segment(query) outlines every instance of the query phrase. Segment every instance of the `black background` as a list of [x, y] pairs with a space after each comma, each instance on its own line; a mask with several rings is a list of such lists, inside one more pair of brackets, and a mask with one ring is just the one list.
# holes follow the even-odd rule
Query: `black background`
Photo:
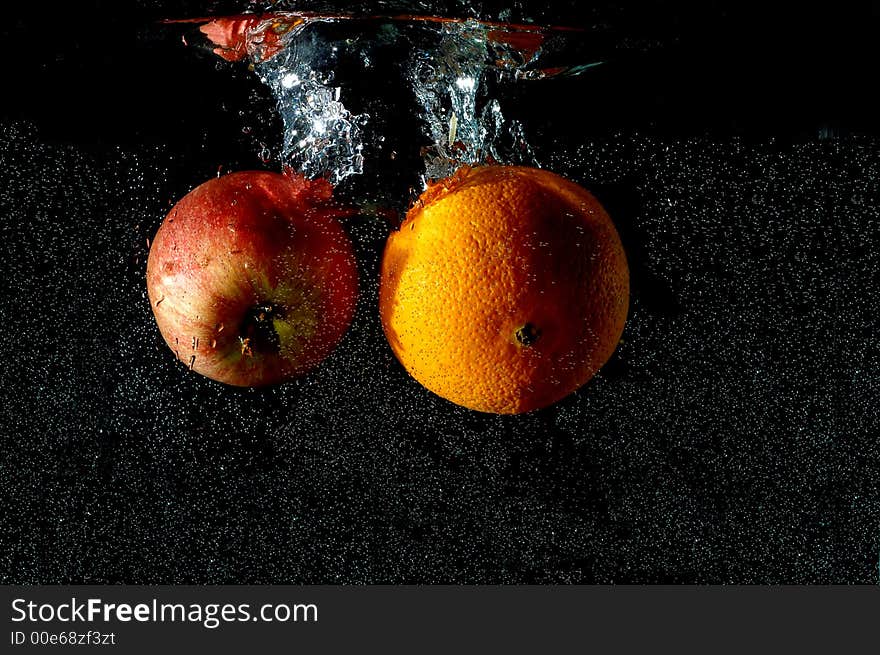
[[[592, 188], [614, 216], [627, 248], [633, 275], [633, 306], [622, 346], [603, 372], [578, 393], [549, 410], [515, 418], [470, 413], [434, 397], [406, 376], [387, 348], [374, 312], [377, 263], [388, 227], [371, 218], [351, 221], [364, 287], [356, 323], [333, 358], [304, 380], [266, 391], [234, 391], [187, 373], [164, 348], [151, 317], [143, 282], [147, 243], [175, 198], [218, 171], [266, 166], [256, 154], [280, 132], [267, 93], [243, 66], [229, 66], [194, 48], [184, 48], [158, 18], [239, 10], [237, 3], [94, 2], [16, 8], [0, 25], [5, 71], [0, 148], [2, 391], [0, 459], [0, 580], [7, 583], [215, 583], [592, 582], [877, 583], [880, 546], [877, 296], [880, 150], [875, 92], [880, 9], [873, 3], [772, 9], [749, 3], [516, 3], [510, 15], [591, 28], [609, 63], [579, 78], [544, 82], [518, 92], [510, 112], [525, 122], [542, 163]], [[388, 181], [371, 199], [391, 202], [417, 180], [418, 148], [405, 146], [416, 122], [400, 112], [377, 122], [401, 149], [394, 166], [385, 160], [347, 191], [355, 198]], [[450, 3], [446, 10], [496, 17], [500, 6]]]

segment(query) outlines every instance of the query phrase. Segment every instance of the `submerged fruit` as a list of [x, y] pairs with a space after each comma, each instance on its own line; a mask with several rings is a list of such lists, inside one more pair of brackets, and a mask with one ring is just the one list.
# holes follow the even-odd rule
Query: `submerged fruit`
[[389, 236], [381, 266], [380, 317], [391, 348], [410, 375], [434, 393], [464, 407], [485, 412], [514, 414], [546, 407], [578, 389], [609, 359], [619, 342], [629, 307], [629, 272], [621, 241], [606, 211], [587, 190], [557, 175], [540, 169], [506, 166], [467, 168], [431, 186], [413, 206], [399, 230]]
[[352, 246], [337, 218], [342, 211], [331, 202], [331, 186], [326, 182], [251, 170], [206, 181], [181, 199], [169, 213], [152, 241], [147, 268], [148, 295], [162, 336], [175, 355], [191, 369], [213, 379], [236, 386], [257, 386], [275, 383], [305, 373], [327, 357], [341, 339], [352, 320], [357, 296], [357, 269]]

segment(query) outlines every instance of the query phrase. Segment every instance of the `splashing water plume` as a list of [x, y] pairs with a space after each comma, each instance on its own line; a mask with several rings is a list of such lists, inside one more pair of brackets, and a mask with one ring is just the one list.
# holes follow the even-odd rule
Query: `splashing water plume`
[[404, 42], [409, 53], [391, 69], [409, 89], [429, 144], [421, 150], [425, 168], [421, 177], [424, 186], [431, 179], [448, 176], [462, 165], [493, 163], [539, 165], [527, 140], [522, 123], [505, 118], [497, 92], [506, 84], [564, 75], [576, 75], [600, 62], [570, 64], [590, 58], [581, 51], [567, 52], [568, 65], [547, 65], [545, 59], [559, 58], [560, 42], [577, 43], [578, 30], [426, 16], [372, 17], [289, 13], [204, 20], [199, 30], [209, 39], [216, 54], [230, 61], [249, 59], [260, 80], [271, 89], [284, 125], [282, 163], [310, 177], [325, 176], [335, 185], [349, 176], [364, 173], [364, 150], [375, 146], [383, 137], [370, 132], [371, 113], [352, 111], [356, 103], [339, 71], [354, 62], [368, 72], [378, 51]]
[[[307, 23], [302, 23], [285, 35], [288, 45], [275, 56], [257, 64], [256, 69], [262, 82], [268, 85], [276, 99], [284, 125], [282, 160], [308, 177], [327, 176], [334, 185], [349, 175], [363, 173], [364, 128], [370, 119], [368, 113], [354, 114], [341, 102], [341, 88], [334, 84], [333, 66], [338, 48], [330, 42], [319, 38], [307, 29]], [[319, 61], [323, 64], [319, 70], [314, 63]]]
[[498, 98], [489, 98], [488, 85], [503, 78], [516, 79], [528, 59], [503, 41], [493, 41], [488, 27], [476, 20], [459, 23], [445, 23], [435, 27], [435, 41], [429, 45], [414, 49], [408, 65], [407, 76], [431, 140], [431, 146], [424, 151], [426, 168], [423, 180], [449, 176], [461, 165], [494, 162], [537, 165], [520, 122], [505, 120]]

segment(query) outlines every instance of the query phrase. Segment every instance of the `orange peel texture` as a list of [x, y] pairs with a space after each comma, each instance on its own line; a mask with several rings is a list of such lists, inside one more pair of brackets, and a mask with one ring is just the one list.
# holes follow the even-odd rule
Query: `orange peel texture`
[[427, 389], [452, 402], [476, 411], [516, 415], [551, 405], [583, 386], [613, 354], [622, 334], [629, 306], [629, 273], [624, 249], [613, 223], [600, 203], [586, 189], [547, 170], [512, 166], [485, 166], [461, 169], [451, 177], [432, 184], [410, 210], [400, 228], [389, 236], [382, 261], [379, 305], [381, 321], [391, 349], [408, 372]]

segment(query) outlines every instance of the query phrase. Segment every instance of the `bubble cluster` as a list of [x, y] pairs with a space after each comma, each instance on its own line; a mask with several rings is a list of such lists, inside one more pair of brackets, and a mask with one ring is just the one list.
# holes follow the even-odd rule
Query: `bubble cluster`
[[369, 126], [369, 115], [365, 113], [354, 114], [345, 106], [340, 87], [334, 83], [334, 70], [338, 48], [334, 41], [323, 37], [308, 23], [291, 29], [284, 37], [285, 48], [273, 57], [256, 65], [256, 71], [262, 82], [268, 85], [277, 103], [278, 111], [283, 121], [283, 151], [280, 158], [285, 164], [311, 178], [325, 176], [335, 185], [348, 176], [363, 173], [364, 130]]
[[405, 76], [415, 98], [431, 144], [424, 156], [425, 166], [423, 181], [450, 176], [460, 166], [493, 162], [532, 165], [536, 163], [519, 122], [505, 119], [499, 99], [490, 93], [503, 77], [511, 82], [527, 62], [513, 55], [514, 49], [489, 40], [489, 28], [475, 21], [443, 25], [432, 28], [431, 37], [417, 43], [413, 50]]
[[337, 351], [314, 373], [286, 386], [250, 391], [225, 387], [187, 371], [162, 344], [146, 298], [144, 271], [148, 242], [181, 185], [180, 152], [171, 146], [135, 150], [107, 146], [97, 155], [48, 141], [28, 123], [11, 123], [0, 131], [0, 240], [2, 275], [0, 389], [0, 518], [4, 526], [0, 579], [7, 583], [317, 583], [692, 582], [781, 583], [877, 582], [880, 526], [880, 449], [877, 442], [880, 353], [874, 333], [880, 302], [874, 279], [880, 264], [880, 158], [876, 140], [861, 136], [800, 143], [701, 138], [671, 139], [631, 132], [537, 143], [536, 153], [550, 168], [592, 188], [613, 215], [624, 239], [633, 275], [632, 307], [622, 344], [611, 362], [582, 390], [546, 411], [513, 418], [464, 411], [434, 396], [408, 377], [389, 351], [376, 316], [377, 265], [388, 227], [375, 220], [351, 221], [364, 284], [354, 325]]
[[[379, 149], [383, 138], [371, 113], [350, 108], [375, 103], [377, 90], [369, 84], [354, 84], [352, 78], [370, 79], [380, 69], [418, 114], [424, 136], [422, 186], [429, 180], [449, 176], [461, 165], [496, 163], [533, 165], [537, 163], [520, 120], [506, 118], [499, 97], [514, 84], [561, 75], [577, 76], [600, 61], [584, 63], [585, 54], [572, 47], [585, 39], [536, 26], [487, 23], [476, 19], [356, 18], [349, 16], [304, 16], [281, 12], [254, 19], [219, 18], [201, 27], [226, 58], [248, 57], [260, 80], [270, 88], [283, 122], [281, 162], [311, 178], [325, 176], [334, 183], [364, 172], [365, 157]], [[543, 64], [546, 57], [556, 60], [553, 66]]]
[[[748, 8], [731, 24], [722, 19], [734, 6], [675, 7], [673, 3], [564, 3], [377, 0], [359, 5], [364, 11], [426, 13], [505, 21], [576, 22], [589, 28], [589, 49], [561, 62], [597, 77], [545, 74], [560, 61], [512, 59], [499, 70], [458, 63], [454, 46], [499, 55], [473, 25], [424, 27], [413, 44], [402, 28], [377, 28], [364, 40], [351, 28], [336, 53], [332, 39], [313, 45], [304, 29], [296, 49], [229, 79], [231, 64], [191, 46], [156, 57], [156, 44], [133, 43], [122, 14], [86, 15], [75, 7], [52, 20], [10, 21], [12, 80], [31, 92], [12, 96], [0, 122], [0, 429], [0, 583], [40, 583], [866, 583], [880, 583], [880, 347], [876, 334], [880, 303], [880, 139], [829, 126], [807, 134], [811, 119], [833, 119], [838, 99], [865, 69], [849, 51], [832, 52], [836, 16], [808, 31], [790, 11], [778, 23], [762, 12], [760, 25], [790, 67], [773, 60]], [[479, 415], [439, 399], [406, 375], [387, 345], [377, 315], [378, 264], [390, 226], [382, 206], [430, 174], [432, 147], [450, 150], [459, 141], [471, 158], [482, 144], [495, 144], [497, 160], [535, 162], [589, 188], [607, 208], [623, 238], [633, 285], [629, 319], [617, 353], [585, 387], [549, 409], [520, 416]], [[248, 167], [304, 166], [314, 156], [316, 174], [338, 169], [339, 193], [353, 188], [363, 213], [346, 220], [360, 266], [361, 293], [352, 327], [334, 354], [311, 374], [288, 384], [257, 390], [229, 388], [188, 371], [163, 344], [146, 295], [145, 268], [151, 238], [174, 201], [208, 177]], [[326, 11], [335, 2], [247, 2], [249, 9]], [[283, 138], [317, 134], [323, 110], [332, 110], [322, 128], [344, 147]], [[184, 4], [142, 1], [158, 17], [184, 15]], [[855, 117], [874, 127], [869, 98], [858, 89]], [[610, 41], [623, 64], [591, 69]], [[429, 43], [447, 46], [443, 60], [422, 56], [410, 46]], [[284, 135], [275, 143], [271, 115], [278, 98]], [[420, 93], [400, 94], [407, 73], [424, 82]], [[683, 47], [665, 57], [631, 56], [671, 44]], [[725, 57], [705, 45], [719, 37]], [[315, 23], [324, 36], [341, 25]], [[322, 48], [317, 67], [307, 48]]]

